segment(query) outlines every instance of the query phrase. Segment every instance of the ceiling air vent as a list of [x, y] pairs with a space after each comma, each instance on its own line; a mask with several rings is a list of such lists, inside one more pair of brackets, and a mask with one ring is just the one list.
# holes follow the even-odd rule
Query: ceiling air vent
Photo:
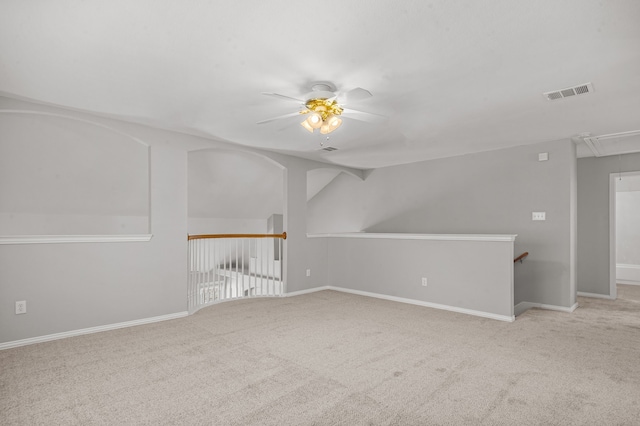
[[587, 83], [572, 87], [549, 92], [543, 93], [547, 100], [555, 100], [573, 96], [585, 94], [590, 93], [594, 91], [592, 83]]
[[581, 137], [585, 143], [596, 157], [615, 155], [640, 152], [640, 130], [632, 131], [596, 136], [586, 135]]
[[338, 150], [337, 148], [333, 147], [325, 147], [321, 149], [321, 150], [325, 151], [330, 152]]

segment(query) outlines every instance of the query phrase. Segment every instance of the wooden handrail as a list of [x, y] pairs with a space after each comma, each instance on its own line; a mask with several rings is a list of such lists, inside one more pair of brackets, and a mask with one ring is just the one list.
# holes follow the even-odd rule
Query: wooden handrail
[[525, 252], [523, 253], [514, 259], [514, 263], [517, 263], [515, 262], [520, 261], [522, 264], [522, 260], [530, 254], [527, 252]]
[[192, 235], [188, 235], [188, 240], [197, 239], [225, 238], [280, 238], [286, 240], [287, 236], [286, 231], [281, 234], [210, 234]]

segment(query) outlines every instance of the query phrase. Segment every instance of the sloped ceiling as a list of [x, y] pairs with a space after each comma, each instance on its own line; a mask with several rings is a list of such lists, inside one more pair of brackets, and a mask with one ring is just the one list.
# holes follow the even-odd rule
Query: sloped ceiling
[[[636, 0], [547, 0], [437, 1], [329, 0], [313, 3], [290, 0], [225, 2], [141, 0], [87, 1], [5, 0], [0, 3], [0, 91], [9, 96], [34, 100], [236, 143], [358, 168], [371, 168], [525, 144], [570, 138], [581, 133], [596, 135], [640, 130], [640, 2]], [[342, 92], [362, 86], [375, 96], [349, 106], [389, 117], [376, 125], [348, 119], [329, 139], [308, 133], [299, 125], [300, 117], [259, 125], [256, 121], [296, 111], [297, 105], [265, 96], [260, 92], [275, 92], [301, 98], [317, 80], [331, 80]], [[541, 93], [591, 82], [595, 93], [549, 102]], [[321, 142], [339, 149], [332, 152], [319, 151]]]
[[307, 172], [307, 202], [311, 199], [321, 191], [338, 176], [341, 172], [340, 170], [332, 169], [315, 169]]

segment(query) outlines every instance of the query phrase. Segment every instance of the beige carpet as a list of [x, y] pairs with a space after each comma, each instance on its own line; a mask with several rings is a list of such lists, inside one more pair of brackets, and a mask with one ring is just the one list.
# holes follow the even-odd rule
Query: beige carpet
[[289, 298], [259, 299], [223, 303], [182, 319], [0, 351], [0, 424], [5, 425], [140, 425], [426, 425], [430, 424], [577, 425], [640, 425], [640, 287], [620, 286], [618, 301], [579, 298], [580, 308], [570, 314], [532, 309], [509, 323], [330, 291]]

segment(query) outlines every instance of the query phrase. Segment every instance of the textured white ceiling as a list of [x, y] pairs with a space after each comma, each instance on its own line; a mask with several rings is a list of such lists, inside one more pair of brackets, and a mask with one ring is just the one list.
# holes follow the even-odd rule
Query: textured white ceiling
[[[0, 4], [0, 91], [13, 96], [114, 116], [151, 125], [359, 168], [370, 168], [545, 141], [564, 139], [586, 132], [593, 135], [640, 130], [640, 0], [548, 0], [436, 1], [328, 0], [313, 3], [290, 0], [220, 2], [216, 1], [100, 0], [3, 0]], [[371, 124], [349, 119], [327, 139], [309, 134], [298, 123], [298, 117], [260, 125], [256, 121], [298, 110], [295, 104], [261, 95], [264, 91], [299, 97], [310, 91], [311, 81], [330, 80], [343, 92], [361, 86], [375, 96], [349, 106], [389, 116], [383, 123]], [[592, 81], [595, 93], [547, 102], [542, 93]], [[321, 142], [339, 148], [333, 152], [319, 151]]]

